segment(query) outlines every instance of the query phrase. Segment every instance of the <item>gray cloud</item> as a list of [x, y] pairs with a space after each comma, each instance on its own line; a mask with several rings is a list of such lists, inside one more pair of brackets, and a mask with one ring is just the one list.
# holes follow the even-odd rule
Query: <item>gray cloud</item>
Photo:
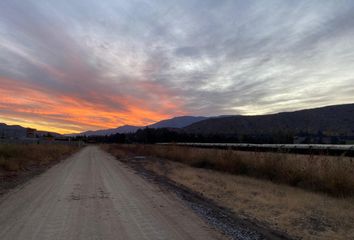
[[[200, 115], [237, 114], [254, 114], [349, 102], [354, 102], [354, 84], [352, 76], [354, 66], [354, 51], [352, 43], [354, 39], [354, 3], [350, 1], [248, 1], [215, 1], [187, 0], [174, 2], [158, 0], [152, 1], [86, 1], [2, 0], [0, 4], [0, 76], [39, 86], [46, 91], [60, 95], [67, 95], [117, 111], [129, 111], [124, 103], [114, 97], [141, 99], [147, 109], [157, 108], [160, 101], [172, 106], [163, 110], [167, 115], [181, 112]], [[180, 103], [175, 108], [167, 101]]]

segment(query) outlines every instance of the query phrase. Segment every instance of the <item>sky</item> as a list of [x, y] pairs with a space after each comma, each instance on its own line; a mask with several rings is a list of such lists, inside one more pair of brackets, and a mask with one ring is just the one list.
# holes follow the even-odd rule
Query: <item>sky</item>
[[148, 0], [144, 1], [130, 0], [0, 0], [0, 122], [65, 133], [117, 127], [124, 124], [145, 125], [167, 118], [184, 115], [207, 116], [240, 114], [247, 115], [263, 114], [354, 102], [354, 1], [348, 0], [297, 0], [255, 0], [251, 1], [237, 0]]

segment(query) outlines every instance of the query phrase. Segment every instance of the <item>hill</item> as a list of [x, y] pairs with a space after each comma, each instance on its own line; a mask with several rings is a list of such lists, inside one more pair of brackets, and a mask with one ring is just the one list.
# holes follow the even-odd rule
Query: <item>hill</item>
[[29, 138], [42, 137], [48, 135], [48, 134], [54, 137], [58, 137], [62, 135], [59, 134], [54, 132], [43, 131], [39, 131], [35, 129], [30, 128], [26, 128], [18, 125], [8, 125], [4, 123], [0, 123], [0, 138], [5, 139], [22, 139]]
[[146, 127], [153, 128], [183, 128], [194, 123], [202, 121], [207, 119], [207, 117], [197, 116], [179, 116], [181, 117], [176, 117], [169, 119], [163, 120], [151, 125], [150, 125]]
[[118, 128], [100, 130], [94, 131], [88, 131], [77, 134], [71, 134], [67, 136], [107, 136], [119, 133], [121, 134], [126, 133], [135, 133], [138, 129], [143, 128], [138, 126], [124, 125], [125, 126], [116, 127]]
[[138, 129], [147, 128], [145, 127], [152, 128], [157, 128], [155, 129], [162, 128], [179, 129], [189, 125], [196, 122], [207, 119], [207, 117], [182, 116], [180, 117], [176, 117], [169, 119], [163, 120], [147, 126], [136, 126], [126, 125], [111, 129], [107, 129], [92, 131], [88, 131], [76, 134], [69, 134], [66, 136], [107, 136], [112, 135], [118, 133], [122, 134], [125, 133], [135, 133]]
[[349, 136], [354, 136], [354, 104], [346, 104], [344, 105], [337, 105], [291, 112], [284, 112], [275, 114], [251, 116], [234, 116], [211, 118], [192, 124], [184, 128], [184, 131], [188, 133], [205, 134], [203, 135], [211, 134], [234, 135], [268, 135], [275, 134], [280, 132], [284, 133], [297, 134], [303, 133], [312, 134], [318, 134], [319, 131], [329, 136], [338, 136], [342, 135]]

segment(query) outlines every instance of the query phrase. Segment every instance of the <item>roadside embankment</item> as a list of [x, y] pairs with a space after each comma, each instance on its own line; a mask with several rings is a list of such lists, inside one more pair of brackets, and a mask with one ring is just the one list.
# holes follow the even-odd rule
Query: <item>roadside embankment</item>
[[12, 188], [38, 174], [74, 153], [74, 152], [78, 151], [79, 147], [74, 145], [50, 144], [0, 144], [0, 195], [7, 190]]
[[[247, 220], [269, 229], [273, 229], [279, 232], [283, 232], [295, 239], [354, 239], [354, 201], [353, 196], [340, 197], [339, 195], [331, 195], [318, 191], [312, 191], [277, 182], [273, 182], [268, 179], [251, 177], [226, 170], [216, 170], [209, 166], [203, 168], [198, 165], [194, 165], [187, 162], [192, 154], [197, 155], [206, 153], [197, 149], [190, 149], [187, 153], [181, 148], [174, 149], [169, 147], [170, 153], [163, 149], [160, 154], [154, 154], [155, 150], [152, 145], [136, 146], [108, 145], [104, 148], [126, 163], [133, 162], [141, 168], [170, 180], [183, 187], [192, 191], [224, 208], [239, 218]], [[174, 156], [178, 154], [181, 158], [185, 156], [185, 161], [172, 161], [162, 158], [163, 154], [167, 156]], [[147, 157], [140, 160], [130, 160], [139, 154]], [[334, 159], [325, 157], [327, 162], [335, 165]], [[295, 161], [298, 156], [291, 156], [284, 159]], [[259, 157], [256, 153], [249, 153], [248, 160], [252, 156]], [[321, 160], [312, 156], [315, 165]], [[319, 171], [331, 167], [323, 164]], [[193, 163], [199, 163], [195, 158]], [[296, 166], [294, 162], [289, 164]], [[176, 154], [177, 149], [181, 151]]]
[[317, 192], [322, 192], [337, 197], [341, 197], [354, 196], [354, 158], [338, 156], [310, 155], [262, 152], [250, 152], [230, 150], [212, 149], [206, 149], [168, 145], [118, 145], [121, 150], [128, 151], [143, 155], [163, 158], [186, 164], [193, 167], [211, 169], [232, 174], [252, 177], [301, 188]]

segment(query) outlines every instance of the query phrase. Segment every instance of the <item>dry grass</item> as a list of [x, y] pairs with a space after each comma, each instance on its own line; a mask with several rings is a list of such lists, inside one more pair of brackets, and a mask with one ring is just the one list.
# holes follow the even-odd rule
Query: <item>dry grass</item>
[[49, 144], [42, 145], [30, 144], [0, 144], [0, 169], [7, 171], [15, 171], [13, 172], [24, 170], [30, 166], [37, 165], [35, 166], [47, 165], [62, 158], [71, 154], [76, 151], [79, 147], [71, 145]]
[[[208, 161], [210, 154], [208, 149], [183, 148], [169, 147], [165, 149], [146, 145], [107, 145], [103, 147], [118, 158], [125, 158], [130, 156], [145, 155], [158, 156], [175, 160], [173, 161], [156, 158], [149, 158], [145, 161], [140, 162], [145, 168], [170, 179], [214, 201], [221, 206], [228, 208], [239, 217], [262, 223], [269, 228], [281, 231], [296, 239], [324, 239], [328, 240], [337, 239], [354, 239], [354, 198], [349, 196], [342, 198], [335, 197], [325, 194], [307, 191], [300, 188], [246, 176], [231, 174], [225, 172], [235, 172], [235, 169], [219, 168], [220, 172], [210, 169], [197, 168], [189, 165], [206, 166], [211, 167], [211, 165], [200, 164], [200, 161]], [[247, 163], [254, 164], [252, 157], [264, 161], [277, 154], [276, 158], [269, 160], [289, 161], [295, 170], [299, 168], [308, 166], [312, 162], [321, 169], [312, 174], [317, 176], [322, 174], [327, 175], [336, 171], [342, 171], [342, 167], [334, 170], [327, 170], [333, 165], [342, 160], [351, 162], [347, 159], [331, 157], [292, 155], [287, 156], [283, 159], [279, 157], [287, 154], [281, 154], [237, 152], [233, 153], [229, 151], [213, 150], [212, 156], [217, 159], [221, 156], [229, 156], [228, 160], [234, 160], [234, 154], [240, 157], [245, 157], [241, 160], [248, 168]], [[223, 168], [229, 164], [226, 158], [223, 163]], [[279, 163], [275, 163], [275, 167], [284, 166]], [[188, 160], [192, 156], [197, 156], [197, 159]], [[175, 156], [180, 156], [181, 160]], [[352, 170], [352, 165], [348, 165]]]
[[229, 209], [237, 215], [244, 218], [258, 221], [271, 228], [284, 232], [297, 239], [324, 239], [328, 240], [337, 239], [354, 239], [354, 198], [348, 198], [344, 199], [331, 197], [323, 194], [311, 192], [281, 184], [277, 184], [267, 181], [243, 176], [239, 176], [220, 172], [208, 169], [203, 169], [191, 167], [185, 164], [169, 161], [155, 161], [151, 160], [146, 163], [145, 167], [160, 175], [163, 175], [182, 185], [211, 199], [220, 205]]
[[327, 193], [337, 197], [354, 196], [354, 162], [352, 158], [343, 157], [304, 155], [281, 153], [245, 152], [230, 150], [206, 149], [188, 147], [153, 145], [115, 145], [110, 147], [120, 151], [131, 152], [138, 154], [163, 158], [187, 164], [194, 167], [212, 169], [238, 175], [245, 175], [268, 180], [279, 183], [284, 183], [289, 185]]

